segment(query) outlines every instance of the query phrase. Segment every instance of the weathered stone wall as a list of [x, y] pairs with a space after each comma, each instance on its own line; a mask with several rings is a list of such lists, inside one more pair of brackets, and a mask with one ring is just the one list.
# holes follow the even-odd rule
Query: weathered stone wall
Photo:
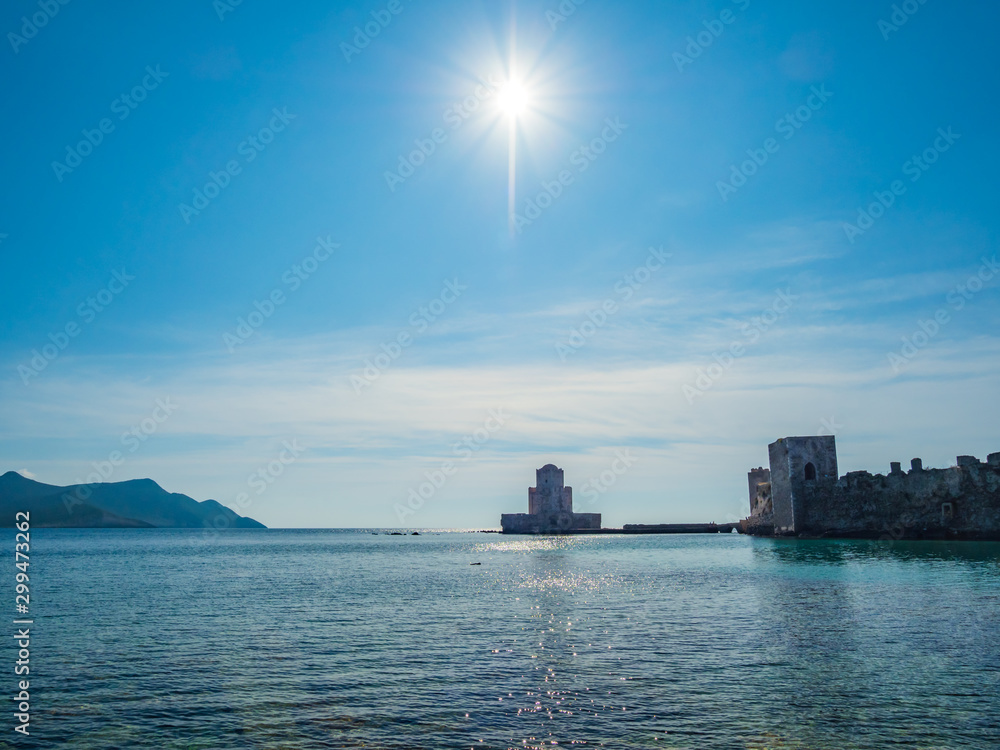
[[788, 447], [786, 441], [779, 440], [769, 445], [769, 461], [771, 476], [771, 488], [774, 530], [779, 533], [790, 533], [794, 528], [792, 509], [790, 474], [788, 467]]
[[751, 516], [773, 516], [773, 509], [771, 491], [771, 482], [762, 482], [757, 485]]
[[750, 507], [752, 516], [754, 514], [758, 496], [757, 485], [761, 483], [770, 483], [770, 472], [769, 468], [759, 467], [748, 472], [748, 484]]
[[503, 533], [537, 534], [560, 533], [567, 533], [579, 530], [601, 530], [601, 513], [535, 514], [522, 514], [501, 514], [501, 525]]
[[769, 445], [769, 457], [774, 528], [777, 533], [799, 533], [804, 510], [802, 506], [805, 487], [837, 480], [838, 473], [835, 438], [831, 436], [785, 437]]
[[960, 457], [960, 465], [946, 469], [923, 469], [919, 459], [914, 459], [910, 472], [903, 472], [895, 464], [888, 475], [873, 475], [865, 471], [851, 472], [835, 482], [817, 482], [804, 486], [794, 533], [810, 535], [864, 537], [893, 539], [916, 538], [1000, 539], [1000, 454], [991, 454], [987, 464], [968, 457]]
[[501, 519], [502, 533], [508, 533], [533, 534], [540, 533], [539, 516], [535, 514], [530, 514], [519, 513], [515, 514], [502, 514]]
[[573, 528], [584, 530], [597, 530], [601, 529], [601, 513], [573, 513]]

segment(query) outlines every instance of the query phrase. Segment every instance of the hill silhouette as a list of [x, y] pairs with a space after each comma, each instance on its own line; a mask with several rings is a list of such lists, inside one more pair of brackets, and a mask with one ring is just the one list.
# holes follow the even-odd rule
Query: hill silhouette
[[14, 526], [15, 514], [20, 511], [31, 511], [31, 527], [81, 528], [266, 528], [263, 524], [237, 514], [214, 500], [198, 501], [180, 493], [169, 493], [151, 479], [140, 479], [121, 482], [72, 485], [64, 487], [46, 484], [29, 479], [14, 471], [9, 471], [0, 477], [0, 527]]

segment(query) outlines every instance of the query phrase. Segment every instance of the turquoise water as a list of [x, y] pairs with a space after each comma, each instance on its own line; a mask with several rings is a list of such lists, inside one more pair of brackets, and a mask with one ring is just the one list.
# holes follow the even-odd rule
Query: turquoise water
[[[582, 745], [615, 748], [831, 748], [1000, 748], [1000, 545], [776, 540], [717, 535], [532, 538], [466, 532], [397, 536], [338, 531], [231, 531], [209, 544], [193, 545], [197, 532], [166, 530], [32, 530], [31, 741], [25, 742], [5, 728], [0, 747], [155, 748], [525, 748]], [[11, 665], [16, 657], [8, 644], [3, 655]]]

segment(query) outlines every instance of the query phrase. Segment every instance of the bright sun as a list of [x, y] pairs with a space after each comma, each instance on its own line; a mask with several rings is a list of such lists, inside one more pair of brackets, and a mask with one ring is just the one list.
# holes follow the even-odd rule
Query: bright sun
[[525, 110], [528, 98], [524, 87], [515, 81], [508, 81], [501, 89], [498, 95], [498, 106], [503, 113], [512, 118], [517, 116]]

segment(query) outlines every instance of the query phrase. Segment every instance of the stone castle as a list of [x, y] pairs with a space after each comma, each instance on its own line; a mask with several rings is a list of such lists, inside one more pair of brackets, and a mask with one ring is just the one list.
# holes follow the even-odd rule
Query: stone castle
[[913, 458], [910, 470], [904, 473], [899, 462], [892, 462], [887, 476], [858, 470], [839, 477], [834, 436], [786, 437], [769, 445], [769, 467], [752, 469], [748, 474], [751, 515], [740, 524], [740, 530], [750, 534], [784, 536], [799, 535], [899, 539], [1000, 539], [1000, 453], [989, 454], [985, 463], [972, 456], [957, 456], [957, 465], [946, 469], [925, 469], [920, 458]]
[[577, 531], [601, 529], [601, 513], [574, 513], [572, 506], [572, 488], [564, 485], [564, 471], [552, 464], [548, 464], [536, 470], [536, 487], [528, 487], [528, 513], [501, 514], [502, 533], [538, 534], [563, 533]]

